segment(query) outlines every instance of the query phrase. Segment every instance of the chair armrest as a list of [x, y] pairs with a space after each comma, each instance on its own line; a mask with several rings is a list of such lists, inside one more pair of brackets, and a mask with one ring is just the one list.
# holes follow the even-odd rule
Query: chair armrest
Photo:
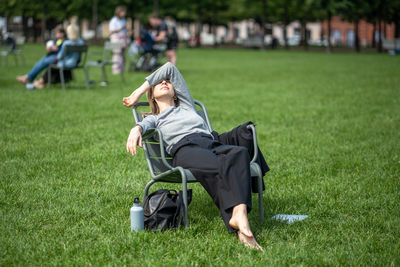
[[253, 143], [254, 153], [253, 157], [251, 161], [251, 163], [253, 163], [257, 160], [258, 154], [258, 149], [257, 138], [255, 126], [254, 124], [250, 124], [246, 127], [252, 132], [253, 138]]
[[156, 134], [158, 135], [160, 148], [161, 157], [162, 161], [166, 168], [167, 168], [170, 170], [174, 169], [173, 168], [167, 161], [166, 159], [165, 150], [163, 142], [162, 134], [160, 130], [156, 128], [154, 129], [148, 129], [144, 135], [142, 137], [143, 141], [152, 137]]
[[133, 107], [137, 108], [135, 107], [144, 106], [149, 106], [149, 103], [147, 102], [139, 102]]
[[142, 135], [142, 139], [145, 140], [150, 138], [154, 136], [155, 132], [155, 129], [148, 129], [144, 135]]

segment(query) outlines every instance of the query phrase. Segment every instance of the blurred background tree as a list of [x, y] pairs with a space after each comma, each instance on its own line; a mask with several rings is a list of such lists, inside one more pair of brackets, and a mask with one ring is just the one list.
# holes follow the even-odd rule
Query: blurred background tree
[[181, 22], [196, 22], [196, 36], [200, 34], [203, 24], [209, 24], [211, 28], [211, 33], [215, 33], [217, 25], [226, 25], [230, 22], [251, 18], [261, 25], [261, 33], [263, 41], [267, 32], [267, 26], [272, 23], [282, 25], [284, 45], [288, 50], [289, 46], [287, 34], [287, 26], [294, 21], [299, 21], [300, 27], [301, 44], [308, 50], [307, 31], [306, 26], [308, 22], [321, 21], [327, 21], [327, 51], [332, 52], [331, 31], [331, 18], [338, 15], [350, 22], [354, 23], [355, 31], [355, 37], [354, 47], [356, 51], [360, 51], [360, 45], [358, 28], [360, 20], [364, 19], [376, 26], [376, 37], [374, 32], [373, 40], [377, 39], [377, 50], [382, 52], [382, 36], [384, 36], [386, 23], [395, 23], [395, 37], [400, 38], [400, 1], [396, 0], [229, 0], [143, 0], [139, 1], [129, 0], [115, 0], [111, 1], [101, 0], [44, 0], [40, 1], [16, 0], [0, 0], [0, 16], [5, 17], [22, 16], [22, 25], [25, 36], [33, 35], [35, 42], [39, 36], [44, 41], [47, 37], [45, 31], [53, 28], [57, 24], [73, 16], [91, 21], [90, 26], [94, 31], [102, 21], [109, 20], [113, 15], [116, 5], [126, 5], [128, 10], [127, 15], [131, 18], [138, 19], [143, 23], [147, 22], [148, 14], [155, 12], [162, 16], [170, 16]]

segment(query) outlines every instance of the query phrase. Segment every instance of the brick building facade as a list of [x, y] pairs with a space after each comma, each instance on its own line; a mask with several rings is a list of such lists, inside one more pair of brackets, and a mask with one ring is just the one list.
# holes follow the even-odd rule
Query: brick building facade
[[[334, 45], [338, 45], [353, 46], [355, 37], [355, 24], [347, 21], [342, 20], [339, 16], [334, 16], [331, 21], [331, 40]], [[359, 22], [358, 30], [360, 43], [361, 46], [367, 46], [373, 44], [373, 37], [377, 41], [379, 36], [378, 31], [378, 26], [377, 24], [374, 30], [374, 25], [365, 21], [364, 19]], [[394, 23], [390, 24], [382, 22], [381, 26], [382, 32], [382, 37], [386, 39], [392, 40], [395, 36], [395, 27]], [[328, 27], [328, 22], [323, 20], [322, 24], [322, 28], [324, 39], [327, 39]]]

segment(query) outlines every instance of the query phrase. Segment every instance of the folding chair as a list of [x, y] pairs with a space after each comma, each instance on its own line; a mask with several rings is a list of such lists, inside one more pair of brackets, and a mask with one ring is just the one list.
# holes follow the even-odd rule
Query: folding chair
[[23, 52], [25, 41], [25, 37], [21, 36], [20, 36], [16, 38], [16, 48], [11, 52], [13, 52], [15, 56], [16, 63], [18, 66], [18, 61], [17, 56], [19, 55], [21, 58], [23, 66], [25, 66], [25, 58]]
[[25, 37], [21, 36], [17, 36], [15, 40], [16, 45], [15, 49], [11, 50], [4, 50], [0, 51], [0, 67], [2, 64], [2, 57], [5, 57], [5, 66], [8, 67], [8, 56], [13, 55], [14, 57], [15, 63], [17, 67], [18, 65], [18, 56], [20, 56], [22, 61], [23, 66], [25, 66], [25, 58], [23, 54], [23, 50], [25, 42]]
[[[148, 194], [149, 189], [155, 182], [182, 183], [182, 187], [184, 204], [184, 222], [185, 226], [189, 226], [188, 217], [187, 188], [187, 183], [197, 182], [197, 180], [189, 170], [181, 167], [172, 167], [172, 158], [165, 150], [161, 131], [158, 129], [151, 129], [142, 137], [143, 149], [152, 179], [147, 184], [144, 191], [143, 202]], [[259, 149], [254, 149], [254, 155], [250, 163], [251, 177], [258, 177], [258, 187], [259, 215], [261, 222], [264, 217], [263, 205], [262, 174], [260, 166], [256, 162]], [[205, 121], [210, 131], [212, 131], [211, 124], [205, 106], [200, 101], [194, 100], [197, 112]], [[133, 109], [133, 115], [136, 123], [143, 121], [142, 110], [150, 105], [148, 102], [138, 102]], [[248, 129], [252, 131], [254, 148], [257, 148], [257, 139], [254, 125], [249, 125]]]
[[[96, 60], [89, 60], [86, 66], [86, 67], [88, 71], [90, 67], [96, 67], [101, 68], [102, 72], [102, 83], [107, 84], [108, 84], [107, 77], [105, 69], [105, 66], [108, 65], [119, 64], [118, 62], [114, 62], [111, 58], [112, 58], [113, 50], [118, 50], [122, 49], [122, 43], [118, 42], [114, 42], [106, 41], [104, 45], [104, 47], [103, 52], [91, 52], [91, 54], [102, 54], [102, 59]], [[122, 71], [121, 73], [121, 78], [122, 82], [125, 82], [124, 75]]]
[[87, 70], [86, 71], [85, 65], [87, 56], [88, 46], [86, 45], [67, 45], [65, 48], [65, 52], [62, 58], [58, 60], [63, 60], [67, 54], [74, 53], [79, 53], [80, 55], [80, 59], [77, 65], [69, 68], [64, 66], [63, 65], [59, 67], [57, 64], [53, 64], [49, 66], [48, 71], [48, 87], [50, 87], [51, 81], [51, 69], [59, 69], [60, 77], [63, 91], [64, 90], [65, 90], [64, 70], [83, 69], [85, 73], [86, 84], [86, 88], [89, 89], [89, 82]]

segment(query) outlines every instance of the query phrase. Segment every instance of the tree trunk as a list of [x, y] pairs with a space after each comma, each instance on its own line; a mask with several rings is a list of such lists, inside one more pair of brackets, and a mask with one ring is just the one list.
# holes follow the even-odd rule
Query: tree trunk
[[39, 22], [37, 18], [33, 18], [33, 42], [36, 42], [34, 43], [38, 42], [39, 32], [38, 28]]
[[195, 41], [195, 43], [196, 47], [200, 47], [201, 45], [200, 38], [202, 22], [200, 21], [202, 21], [200, 17], [199, 17], [196, 23]]
[[217, 39], [216, 24], [216, 16], [215, 14], [212, 20], [211, 31], [212, 31], [213, 39], [213, 47], [216, 48], [217, 46]]
[[282, 27], [284, 27], [283, 29], [283, 33], [284, 41], [285, 49], [289, 49], [287, 34], [287, 26], [286, 24]]
[[130, 27], [131, 36], [132, 40], [134, 40], [136, 36], [135, 27], [135, 4], [134, 6], [135, 1], [130, 1], [127, 8], [128, 8], [128, 15], [131, 19], [131, 29]]
[[395, 38], [399, 38], [400, 36], [400, 18], [396, 18], [398, 19], [395, 19]]
[[98, 0], [93, 0], [92, 18], [92, 25], [94, 32], [94, 39], [97, 40], [97, 23], [98, 13], [97, 9], [99, 2]]
[[267, 15], [266, 10], [266, 0], [261, 0], [262, 2], [262, 9], [261, 26], [262, 39], [261, 42], [261, 50], [265, 50], [266, 48], [265, 42], [264, 44], [266, 32], [265, 27], [267, 19], [266, 20]]
[[307, 35], [307, 31], [306, 22], [305, 21], [301, 21], [301, 43], [303, 46], [304, 50], [308, 50], [308, 44]]
[[92, 17], [92, 27], [94, 31], [94, 39], [97, 40], [97, 30], [98, 14], [98, 0], [93, 0]]
[[386, 40], [387, 38], [387, 30], [386, 23], [384, 20], [383, 25], [383, 36]]
[[379, 32], [378, 36], [379, 34], [378, 39], [378, 52], [382, 52], [383, 51], [382, 48], [382, 25], [381, 18], [379, 18], [378, 21], [378, 32], [379, 30], [378, 34]]
[[29, 30], [27, 25], [28, 23], [28, 18], [26, 16], [26, 12], [24, 8], [22, 11], [22, 18], [23, 36], [25, 36], [26, 40], [27, 41], [29, 37]]
[[285, 15], [284, 30], [284, 35], [285, 49], [287, 49], [288, 51], [289, 47], [287, 35], [287, 27], [289, 23], [289, 12], [288, 7], [286, 4], [284, 10], [285, 11]]
[[157, 15], [158, 15], [159, 11], [159, 0], [154, 0], [153, 5], [153, 13]]
[[328, 11], [327, 25], [328, 27], [327, 37], [328, 41], [327, 53], [331, 53], [332, 52], [331, 35], [331, 23], [332, 15], [330, 11]]
[[359, 22], [357, 19], [354, 23], [355, 31], [355, 37], [354, 44], [356, 52], [360, 52], [360, 48], [359, 35]]
[[41, 36], [42, 42], [45, 42], [46, 24], [46, 4], [44, 0], [42, 3], [42, 12], [41, 29]]
[[376, 46], [375, 36], [376, 28], [376, 21], [373, 26], [372, 41], [372, 48], [375, 48]]

